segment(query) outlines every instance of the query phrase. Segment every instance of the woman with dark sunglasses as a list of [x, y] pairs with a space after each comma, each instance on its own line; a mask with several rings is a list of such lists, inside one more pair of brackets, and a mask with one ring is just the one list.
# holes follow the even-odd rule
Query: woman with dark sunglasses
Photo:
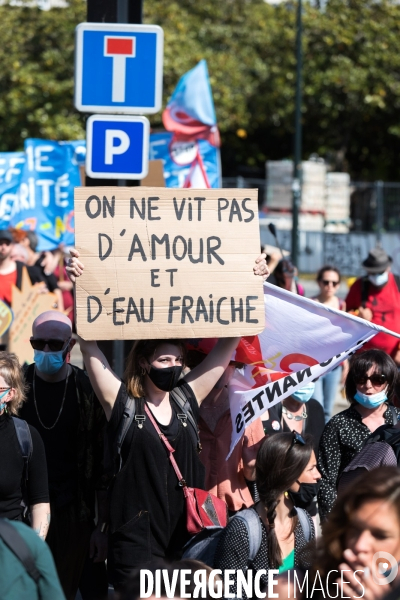
[[397, 375], [397, 367], [392, 358], [382, 350], [372, 349], [358, 354], [351, 360], [349, 372], [346, 379], [345, 386], [346, 397], [350, 403], [350, 407], [334, 416], [326, 425], [320, 443], [318, 461], [318, 467], [322, 475], [322, 479], [318, 497], [318, 502], [321, 518], [326, 518], [332, 508], [337, 496], [338, 479], [343, 471], [361, 449], [369, 436], [380, 426], [386, 424], [395, 424], [400, 417], [400, 410], [391, 405], [390, 401], [394, 394]]
[[[314, 397], [321, 405], [324, 408], [325, 424], [331, 417], [338, 389], [340, 383], [344, 383], [348, 370], [348, 361], [346, 361], [322, 377], [320, 377], [316, 383]], [[341, 275], [339, 270], [335, 267], [331, 265], [325, 265], [318, 271], [316, 280], [320, 289], [320, 293], [312, 299], [334, 309], [346, 311], [346, 302], [337, 296], [341, 280]]]
[[340, 310], [346, 310], [346, 303], [336, 295], [340, 286], [341, 276], [339, 269], [331, 265], [325, 265], [318, 271], [316, 279], [318, 285], [320, 289], [319, 295], [313, 297], [314, 300], [332, 308]]
[[[303, 438], [298, 432], [279, 433], [265, 439], [258, 453], [256, 464], [256, 480], [260, 501], [246, 512], [255, 511], [261, 530], [261, 543], [252, 561], [250, 562], [250, 541], [246, 525], [240, 518], [234, 517], [223, 531], [215, 553], [214, 568], [223, 570], [230, 569], [235, 573], [232, 578], [236, 584], [238, 571], [243, 571], [245, 579], [249, 563], [254, 578], [259, 570], [265, 570], [260, 579], [260, 588], [268, 585], [268, 569], [276, 569], [282, 572], [298, 567], [307, 569], [310, 565], [305, 549], [309, 541], [315, 538], [314, 526], [311, 518], [306, 511], [295, 507], [306, 499], [316, 495], [320, 478], [317, 468], [312, 438], [308, 435]], [[242, 598], [248, 597], [243, 593]]]

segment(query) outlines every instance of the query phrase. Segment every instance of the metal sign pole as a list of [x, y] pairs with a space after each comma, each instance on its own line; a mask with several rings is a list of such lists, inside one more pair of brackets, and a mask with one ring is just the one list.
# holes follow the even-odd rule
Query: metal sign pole
[[295, 127], [294, 150], [294, 162], [293, 183], [292, 190], [293, 194], [292, 211], [292, 249], [291, 254], [292, 262], [297, 266], [298, 262], [299, 248], [299, 215], [301, 204], [301, 190], [302, 180], [301, 165], [302, 143], [301, 107], [302, 101], [302, 0], [298, 0], [297, 13], [296, 57], [297, 62], [296, 71], [296, 85], [295, 108]]
[[[121, 23], [142, 24], [142, 0], [103, 0], [87, 0], [87, 21], [97, 23]], [[122, 377], [124, 369], [124, 341], [120, 340], [116, 340], [111, 343], [105, 342], [100, 343], [101, 348], [106, 355], [115, 372], [118, 376]], [[114, 181], [97, 179], [92, 179], [88, 176], [86, 185], [115, 185]], [[118, 179], [118, 186], [126, 186], [128, 182], [124, 179]]]
[[[124, 341], [120, 340], [113, 340], [113, 364], [114, 370], [119, 377], [123, 377], [125, 359], [124, 352]], [[117, 0], [117, 23], [130, 23], [129, 14], [129, 0]], [[134, 20], [130, 22], [141, 24], [142, 23], [141, 6], [141, 0], [137, 2], [133, 2], [133, 4], [140, 4], [140, 20]], [[124, 179], [118, 179], [118, 186], [125, 187], [128, 182]]]

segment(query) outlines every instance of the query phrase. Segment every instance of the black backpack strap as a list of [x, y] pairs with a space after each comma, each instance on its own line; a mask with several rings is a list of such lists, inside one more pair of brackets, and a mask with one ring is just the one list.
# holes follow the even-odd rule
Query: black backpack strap
[[29, 427], [27, 422], [21, 419], [14, 417], [12, 417], [18, 441], [24, 461], [23, 480], [25, 486], [28, 479], [28, 469], [29, 461], [32, 455], [33, 449], [33, 444], [31, 435]]
[[[133, 420], [135, 418], [136, 408], [136, 399], [129, 396], [125, 405], [124, 412], [119, 425], [116, 438], [116, 446], [118, 458], [118, 464], [117, 473], [121, 470], [122, 466], [122, 455], [121, 457], [122, 446], [125, 438]], [[139, 421], [139, 427], [142, 426], [141, 422], [146, 417], [142, 417]]]
[[397, 287], [397, 288], [400, 293], [400, 276], [398, 275], [393, 274]]
[[[202, 450], [199, 436], [198, 427], [194, 417], [192, 411], [188, 396], [192, 398], [197, 402], [197, 401], [190, 386], [182, 380], [179, 385], [170, 392], [170, 397], [179, 409], [187, 419], [191, 427], [190, 428], [193, 433], [194, 431], [194, 437], [197, 447], [198, 452]], [[180, 416], [178, 413], [178, 419]]]
[[[143, 423], [146, 418], [143, 414], [136, 414], [137, 410], [136, 404], [137, 398], [129, 397], [125, 405], [124, 412], [120, 422], [115, 440], [117, 456], [117, 463], [115, 466], [114, 476], [118, 474], [122, 467], [122, 457], [121, 455], [123, 443], [133, 420], [136, 420], [139, 428], [143, 428]], [[190, 395], [195, 398], [190, 386], [183, 382], [169, 394], [171, 398], [177, 406], [180, 412], [177, 416], [181, 418], [186, 417], [191, 426], [190, 430], [193, 430], [195, 442], [199, 452], [201, 448], [197, 425], [192, 413], [190, 403], [187, 396]], [[183, 391], [182, 387], [185, 387], [185, 391]]]
[[27, 544], [18, 531], [5, 519], [0, 519], [0, 536], [3, 541], [24, 566], [29, 576], [33, 579], [36, 584], [38, 584], [41, 574], [36, 566], [34, 558]]

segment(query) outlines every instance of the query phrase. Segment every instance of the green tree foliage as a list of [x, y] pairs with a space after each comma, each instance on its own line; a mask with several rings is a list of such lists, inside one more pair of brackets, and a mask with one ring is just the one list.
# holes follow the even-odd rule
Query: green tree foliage
[[[166, 88], [170, 91], [179, 75], [203, 57], [207, 58], [219, 124], [224, 144], [222, 154], [225, 171], [234, 173], [237, 164], [261, 166], [266, 159], [278, 159], [292, 155], [294, 116], [296, 3], [288, 2], [275, 7], [260, 0], [226, 0], [220, 3], [213, 0], [179, 0], [173, 2], [162, 0], [145, 0], [146, 19], [164, 26], [166, 41]], [[399, 118], [400, 86], [400, 5], [385, 0], [329, 0], [323, 10], [304, 2], [303, 23], [304, 78], [303, 97], [303, 153], [306, 158], [313, 152], [327, 158], [336, 169], [350, 170], [353, 178], [399, 178], [400, 129]]]
[[[238, 164], [262, 168], [265, 159], [278, 159], [291, 156], [294, 124], [295, 53], [295, 21], [296, 3], [291, 0], [276, 7], [259, 0], [143, 0], [144, 22], [161, 24], [165, 32], [164, 99], [165, 103], [181, 75], [203, 58], [207, 60], [223, 145], [222, 156], [225, 174], [235, 174]], [[303, 16], [304, 36], [303, 152], [305, 158], [314, 152], [328, 159], [335, 168], [349, 170], [353, 178], [370, 179], [378, 177], [399, 180], [400, 129], [399, 116], [400, 92], [400, 5], [386, 0], [329, 0], [322, 10], [306, 3]], [[71, 0], [67, 9], [55, 9], [45, 12], [35, 8], [0, 6], [0, 150], [21, 149], [25, 137], [75, 139], [84, 135], [84, 117], [72, 108], [74, 27], [86, 19], [86, 3], [82, 0]], [[153, 128], [162, 127], [161, 113], [151, 118]]]
[[369, 178], [399, 179], [400, 127], [399, 119], [400, 97], [400, 6], [392, 2], [369, 0], [351, 0], [347, 5], [338, 0], [330, 0], [327, 10], [321, 13], [309, 10], [306, 17], [304, 122], [307, 149], [315, 148], [322, 156], [328, 156], [338, 168], [350, 169], [354, 177]]
[[45, 11], [32, 7], [0, 6], [0, 151], [10, 151], [21, 149], [25, 138], [30, 137], [61, 140], [82, 138], [84, 134], [84, 124], [82, 116], [77, 113], [73, 107], [74, 37], [74, 29], [78, 23], [86, 20], [86, 4], [81, 0], [72, 0], [67, 9], [56, 9]]

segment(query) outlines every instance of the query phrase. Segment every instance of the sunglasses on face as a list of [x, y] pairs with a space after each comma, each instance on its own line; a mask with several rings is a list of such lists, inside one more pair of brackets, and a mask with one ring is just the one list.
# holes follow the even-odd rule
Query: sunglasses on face
[[326, 280], [321, 280], [321, 281], [324, 286], [329, 286], [327, 285], [332, 284], [333, 287], [337, 287], [338, 286], [340, 282], [336, 281]]
[[355, 381], [356, 385], [365, 385], [367, 382], [369, 380], [373, 386], [378, 387], [376, 386], [381, 386], [387, 383], [387, 379], [385, 375], [383, 374], [373, 374], [370, 376], [361, 376], [357, 378], [355, 378]]
[[31, 346], [35, 350], [43, 351], [47, 344], [51, 352], [55, 352], [63, 350], [65, 346], [70, 342], [70, 337], [68, 340], [48, 339], [49, 340], [43, 339], [30, 339]]
[[296, 443], [302, 445], [306, 445], [306, 441], [304, 439], [300, 434], [295, 431], [292, 432], [293, 436], [292, 441], [289, 450], [290, 451], [291, 449]]

